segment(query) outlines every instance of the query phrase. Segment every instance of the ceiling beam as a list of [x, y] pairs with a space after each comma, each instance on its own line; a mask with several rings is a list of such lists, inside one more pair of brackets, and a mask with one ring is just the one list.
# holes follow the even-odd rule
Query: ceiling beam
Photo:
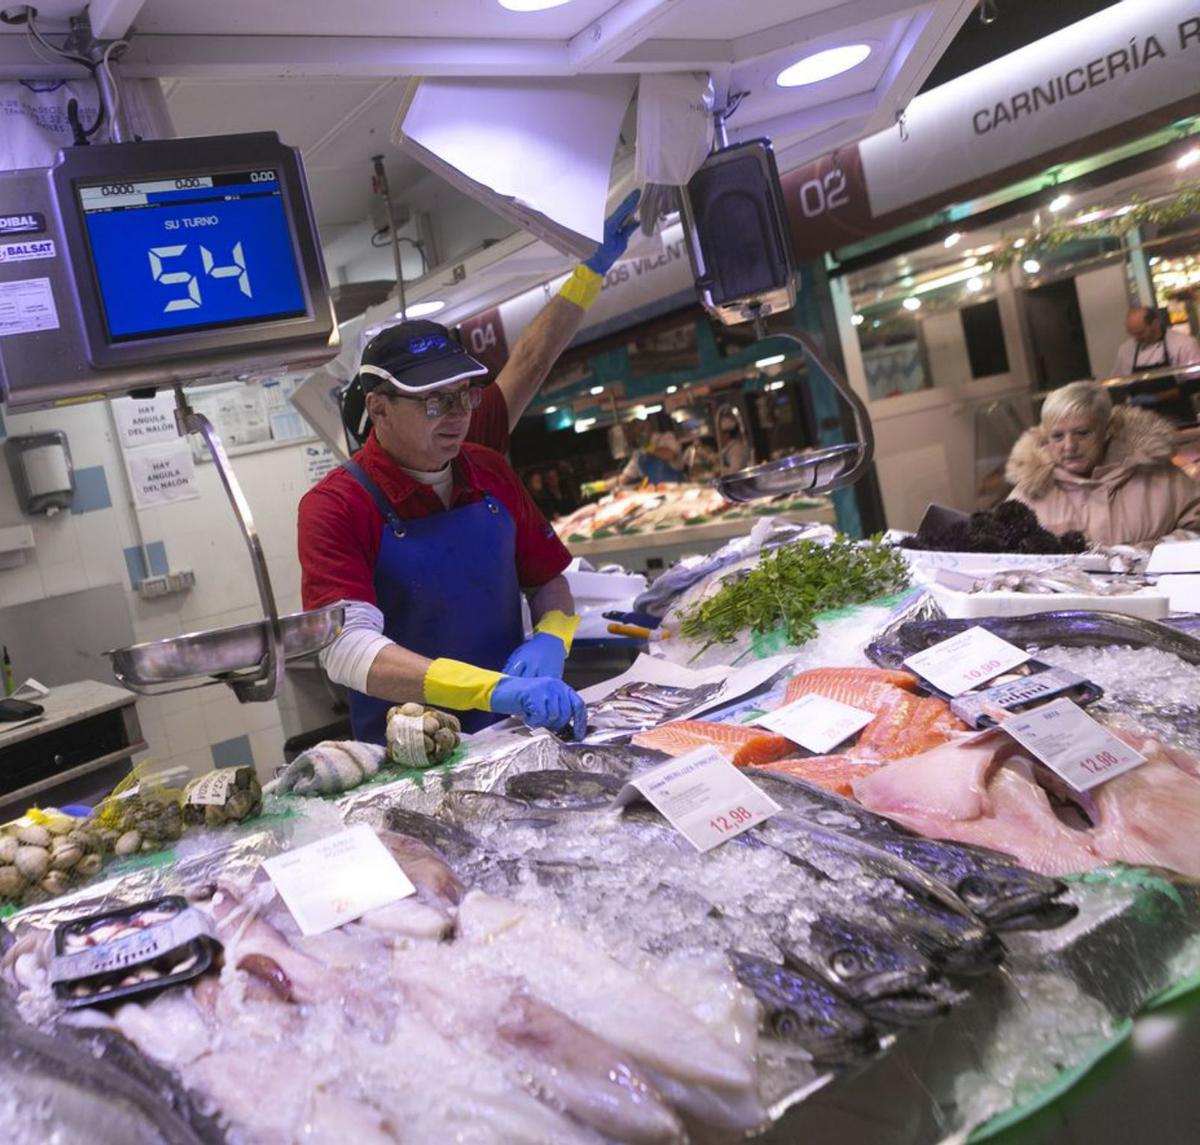
[[129, 76], [223, 79], [239, 79], [280, 76], [303, 77], [371, 77], [386, 79], [402, 76], [551, 76], [572, 74], [563, 42], [398, 37], [259, 35], [165, 35], [139, 34], [121, 60], [121, 71]]
[[567, 57], [573, 70], [582, 72], [613, 61], [643, 40], [649, 28], [683, 0], [618, 0], [611, 9], [567, 42]]
[[144, 5], [145, 0], [91, 0], [87, 7], [93, 35], [97, 40], [104, 41], [118, 40], [126, 36]]

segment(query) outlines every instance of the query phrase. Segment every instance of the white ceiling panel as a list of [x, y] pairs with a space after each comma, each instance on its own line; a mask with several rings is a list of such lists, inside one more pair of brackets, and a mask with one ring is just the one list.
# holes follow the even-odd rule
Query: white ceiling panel
[[248, 35], [395, 36], [423, 38], [568, 39], [614, 7], [617, 0], [575, 0], [558, 8], [526, 13], [508, 11], [495, 0], [330, 0], [277, 0], [273, 3], [232, 0], [147, 0], [137, 21], [139, 31], [158, 34]]

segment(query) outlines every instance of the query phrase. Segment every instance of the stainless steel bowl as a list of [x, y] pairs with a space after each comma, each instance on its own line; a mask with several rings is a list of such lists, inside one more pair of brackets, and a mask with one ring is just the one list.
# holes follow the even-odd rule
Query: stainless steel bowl
[[792, 455], [722, 476], [714, 481], [718, 490], [728, 501], [747, 502], [789, 494], [816, 493], [840, 487], [861, 459], [863, 449], [859, 443], [837, 445], [814, 451]]
[[[193, 687], [203, 683], [222, 682], [228, 683], [264, 673], [270, 647], [270, 621], [263, 620], [139, 644], [106, 652], [118, 681], [133, 690], [163, 690], [162, 685], [180, 684]], [[282, 634], [285, 660], [315, 653], [325, 647], [336, 637], [344, 622], [344, 606], [334, 605], [321, 609], [284, 615], [279, 618]]]

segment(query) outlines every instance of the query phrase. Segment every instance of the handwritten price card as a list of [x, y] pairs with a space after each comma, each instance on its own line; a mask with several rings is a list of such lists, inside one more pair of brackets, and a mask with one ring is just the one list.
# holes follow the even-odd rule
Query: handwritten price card
[[1029, 659], [1028, 653], [976, 625], [905, 659], [904, 664], [944, 693], [957, 696], [1013, 668]]
[[644, 797], [699, 851], [706, 851], [754, 826], [780, 810], [779, 805], [713, 748], [704, 746], [641, 774], [625, 786], [617, 797], [616, 806], [622, 806]]
[[1084, 792], [1145, 763], [1145, 757], [1093, 719], [1069, 699], [1063, 698], [1001, 723], [1000, 727], [1079, 792]]

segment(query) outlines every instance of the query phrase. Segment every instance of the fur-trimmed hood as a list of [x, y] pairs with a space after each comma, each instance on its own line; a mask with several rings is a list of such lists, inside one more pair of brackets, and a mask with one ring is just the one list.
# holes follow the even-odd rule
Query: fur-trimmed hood
[[1056, 469], [1044, 429], [1039, 425], [1028, 430], [1019, 438], [1010, 455], [1006, 467], [1006, 478], [1023, 498], [1038, 499], [1048, 493], [1056, 479], [1074, 483], [1093, 482], [1105, 484], [1121, 482], [1138, 469], [1155, 468], [1171, 463], [1175, 434], [1173, 425], [1160, 415], [1137, 407], [1121, 405], [1114, 408], [1108, 426], [1109, 438], [1104, 455], [1089, 479]]

